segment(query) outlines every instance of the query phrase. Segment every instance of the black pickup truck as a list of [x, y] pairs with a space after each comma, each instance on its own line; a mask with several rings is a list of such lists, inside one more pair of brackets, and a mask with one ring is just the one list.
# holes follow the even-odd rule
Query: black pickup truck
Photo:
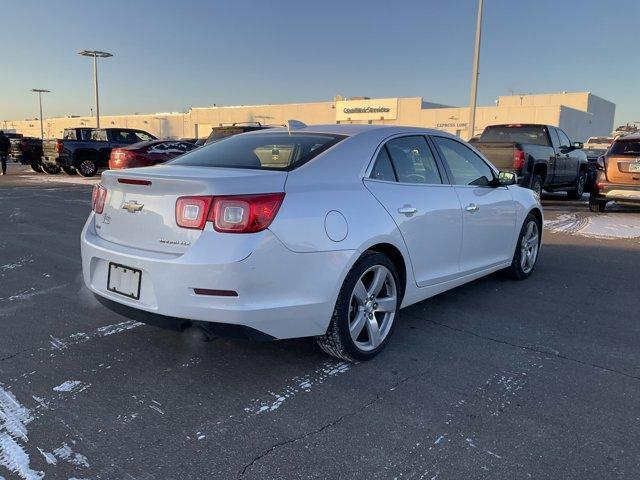
[[112, 148], [122, 147], [143, 141], [154, 140], [154, 136], [142, 130], [119, 128], [90, 129], [86, 128], [64, 129], [63, 139], [45, 140], [43, 147], [42, 166], [46, 173], [58, 173], [61, 169], [68, 174], [78, 173], [83, 176], [90, 177], [96, 174], [100, 168], [107, 167]]
[[587, 156], [582, 150], [583, 144], [579, 142], [572, 143], [564, 131], [554, 126], [534, 124], [507, 124], [505, 125], [493, 125], [486, 127], [479, 139], [471, 145], [484, 154], [499, 170], [514, 172], [518, 175], [518, 184], [531, 189], [541, 194], [543, 189], [547, 191], [566, 191], [569, 198], [581, 198], [586, 184], [588, 167]]
[[26, 165], [30, 165], [35, 172], [42, 172], [40, 164], [42, 153], [42, 141], [40, 138], [30, 137], [23, 137], [16, 139], [11, 139], [10, 157], [16, 162]]

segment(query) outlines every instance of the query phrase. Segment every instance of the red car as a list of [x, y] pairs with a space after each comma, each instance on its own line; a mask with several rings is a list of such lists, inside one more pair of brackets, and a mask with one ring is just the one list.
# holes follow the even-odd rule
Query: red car
[[110, 155], [109, 164], [109, 169], [121, 169], [152, 166], [163, 163], [179, 156], [198, 147], [190, 142], [175, 140], [168, 140], [155, 140], [136, 143], [125, 147], [117, 148], [113, 148]]

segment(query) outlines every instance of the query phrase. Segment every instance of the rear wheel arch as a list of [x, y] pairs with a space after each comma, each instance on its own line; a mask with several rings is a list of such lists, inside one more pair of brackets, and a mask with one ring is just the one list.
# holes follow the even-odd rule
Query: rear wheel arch
[[397, 247], [389, 243], [378, 243], [367, 248], [366, 251], [375, 251], [384, 254], [393, 263], [397, 270], [399, 278], [400, 278], [401, 296], [403, 296], [406, 289], [408, 279], [407, 274], [408, 274], [406, 262], [402, 253]]
[[540, 176], [543, 185], [545, 184], [547, 176], [547, 168], [546, 164], [542, 163], [538, 163], [534, 165], [533, 175], [536, 175]]

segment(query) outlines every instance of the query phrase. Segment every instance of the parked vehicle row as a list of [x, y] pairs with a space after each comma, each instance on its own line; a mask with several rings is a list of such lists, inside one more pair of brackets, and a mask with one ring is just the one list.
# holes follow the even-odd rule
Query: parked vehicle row
[[42, 152], [43, 139], [31, 137], [18, 137], [10, 140], [11, 144], [10, 153], [10, 157], [16, 162], [18, 162], [24, 165], [30, 165], [33, 170], [37, 172], [41, 172], [40, 160]]
[[399, 309], [501, 269], [518, 280], [530, 276], [536, 265], [542, 233], [542, 210], [539, 198], [532, 191], [515, 185], [516, 174], [499, 171], [466, 142], [444, 132], [419, 128], [364, 125], [299, 126], [243, 133], [190, 151], [162, 167], [104, 171], [101, 183], [93, 188], [92, 210], [81, 235], [83, 275], [86, 286], [110, 309], [140, 321], [180, 329], [195, 325], [210, 332], [268, 340], [298, 337], [315, 337], [324, 352], [344, 360], [366, 360], [378, 354], [390, 339]]

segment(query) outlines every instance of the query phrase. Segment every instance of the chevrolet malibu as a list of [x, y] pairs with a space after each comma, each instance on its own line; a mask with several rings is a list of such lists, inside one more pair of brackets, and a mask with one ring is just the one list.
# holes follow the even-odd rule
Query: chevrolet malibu
[[439, 131], [407, 127], [359, 125], [307, 126], [291, 121], [289, 127], [246, 133], [197, 149], [161, 166], [102, 173], [102, 182], [93, 189], [92, 210], [81, 235], [84, 282], [103, 304], [117, 312], [148, 323], [181, 329], [196, 325], [210, 332], [263, 340], [313, 336], [326, 353], [345, 360], [367, 360], [379, 353], [387, 345], [396, 324], [399, 309], [496, 271], [504, 271], [516, 279], [528, 278], [536, 266], [542, 234], [542, 210], [535, 192], [515, 186], [515, 174], [498, 172], [478, 151], [457, 138]]

